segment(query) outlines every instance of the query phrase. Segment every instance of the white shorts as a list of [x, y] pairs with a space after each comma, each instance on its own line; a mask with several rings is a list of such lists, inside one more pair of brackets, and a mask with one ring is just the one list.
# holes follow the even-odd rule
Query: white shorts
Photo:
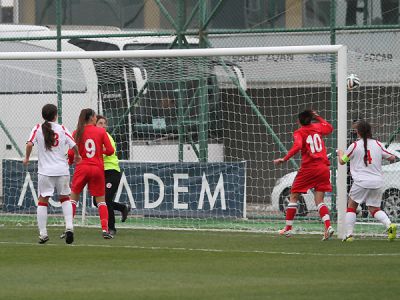
[[70, 177], [69, 175], [63, 176], [49, 176], [38, 174], [38, 193], [43, 197], [52, 197], [54, 193], [54, 189], [56, 189], [58, 195], [70, 195], [71, 191], [70, 186]]
[[383, 188], [371, 189], [365, 188], [355, 184], [353, 184], [350, 191], [349, 196], [352, 200], [359, 204], [365, 203], [369, 208], [369, 206], [376, 207], [380, 207], [382, 199], [383, 192]]

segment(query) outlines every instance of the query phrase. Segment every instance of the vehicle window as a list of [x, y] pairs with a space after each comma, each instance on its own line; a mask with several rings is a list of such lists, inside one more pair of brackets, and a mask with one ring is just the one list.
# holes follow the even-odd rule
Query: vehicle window
[[114, 51], [119, 50], [118, 46], [110, 43], [103, 42], [76, 38], [78, 39], [73, 39], [69, 40], [69, 43], [74, 45], [86, 51]]
[[[128, 44], [124, 46], [123, 50], [157, 50], [168, 49], [170, 48], [170, 44], [166, 43], [149, 43], [145, 44], [141, 43], [143, 44]], [[198, 48], [198, 44], [186, 44], [190, 49], [197, 48]]]

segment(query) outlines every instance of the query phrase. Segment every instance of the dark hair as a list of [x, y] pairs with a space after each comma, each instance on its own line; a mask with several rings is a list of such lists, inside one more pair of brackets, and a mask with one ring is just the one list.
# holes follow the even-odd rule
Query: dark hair
[[104, 119], [106, 123], [108, 122], [106, 117], [101, 115], [96, 115], [96, 124], [99, 120]]
[[312, 111], [313, 110], [304, 110], [304, 111], [300, 113], [299, 112], [298, 119], [301, 125], [307, 125], [311, 124], [312, 118], [313, 120], [314, 115]]
[[371, 126], [367, 121], [363, 120], [360, 120], [356, 123], [355, 128], [362, 139], [363, 139], [364, 143], [364, 162], [367, 167], [368, 165], [367, 144], [367, 140], [368, 138], [372, 138], [372, 131]]
[[84, 127], [93, 116], [95, 115], [95, 111], [93, 109], [89, 108], [85, 109], [82, 109], [79, 116], [77, 127], [74, 137], [76, 143], [79, 143], [82, 137], [84, 129]]
[[50, 123], [48, 122], [54, 121], [57, 115], [57, 108], [55, 105], [51, 104], [47, 104], [43, 106], [42, 111], [42, 116], [45, 121], [42, 125], [42, 131], [43, 133], [45, 146], [46, 150], [51, 150], [51, 149], [55, 142], [55, 134]]

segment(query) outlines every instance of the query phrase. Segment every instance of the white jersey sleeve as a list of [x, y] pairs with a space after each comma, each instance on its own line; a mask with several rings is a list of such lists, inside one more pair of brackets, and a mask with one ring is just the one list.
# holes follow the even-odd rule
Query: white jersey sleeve
[[376, 141], [377, 145], [381, 148], [382, 152], [382, 157], [383, 159], [387, 159], [392, 156], [396, 156], [394, 154], [390, 153], [387, 149], [383, 147], [381, 143], [378, 141]]
[[352, 158], [350, 158], [354, 151], [357, 146], [357, 142], [353, 142], [347, 149], [345, 152], [345, 155], [351, 159]]
[[37, 133], [41, 126], [41, 124], [37, 124], [31, 131], [31, 132], [27, 141], [28, 142], [32, 142], [30, 143], [36, 144], [37, 140]]
[[71, 133], [70, 132], [66, 127], [62, 125], [61, 127], [64, 132], [66, 139], [65, 137], [65, 142], [68, 147], [69, 148], [73, 148], [76, 144], [74, 138], [73, 138]]

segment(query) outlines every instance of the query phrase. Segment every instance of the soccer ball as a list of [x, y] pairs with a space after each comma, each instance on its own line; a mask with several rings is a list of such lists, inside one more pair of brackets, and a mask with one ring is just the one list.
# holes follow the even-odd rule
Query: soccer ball
[[351, 74], [347, 77], [346, 81], [347, 85], [347, 89], [350, 91], [356, 89], [360, 87], [360, 81], [357, 75], [355, 74]]

